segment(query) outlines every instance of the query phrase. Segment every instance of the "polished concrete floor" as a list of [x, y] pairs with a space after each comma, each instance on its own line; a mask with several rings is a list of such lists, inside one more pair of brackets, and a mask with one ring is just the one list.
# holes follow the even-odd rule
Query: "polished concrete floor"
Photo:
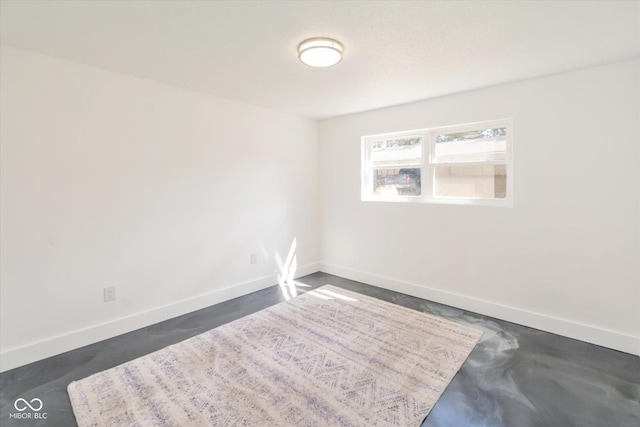
[[[328, 283], [418, 310], [451, 319], [484, 330], [484, 336], [424, 422], [423, 427], [464, 426], [510, 427], [546, 426], [623, 426], [640, 427], [640, 361], [638, 357], [431, 302], [322, 273], [315, 273], [298, 280], [300, 293]], [[68, 383], [143, 355], [267, 307], [283, 300], [282, 290], [276, 286], [230, 301], [0, 374], [0, 426], [76, 426], [66, 390]], [[41, 414], [46, 413], [47, 419], [9, 419], [9, 413], [15, 413], [14, 404], [19, 397], [29, 401], [38, 397], [43, 403]]]

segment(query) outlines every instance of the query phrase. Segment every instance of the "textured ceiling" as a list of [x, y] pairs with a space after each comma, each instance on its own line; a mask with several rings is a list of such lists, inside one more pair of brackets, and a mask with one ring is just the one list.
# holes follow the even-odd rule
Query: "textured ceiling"
[[[640, 57], [640, 1], [500, 2], [478, 1], [413, 2], [257, 1], [214, 2], [206, 1], [3, 1], [1, 5], [0, 38], [1, 44], [42, 53], [255, 105], [317, 119], [331, 117], [434, 97], [507, 82]], [[312, 69], [297, 60], [296, 47], [301, 40], [314, 36], [327, 36], [340, 40], [345, 46], [344, 60], [333, 68]]]

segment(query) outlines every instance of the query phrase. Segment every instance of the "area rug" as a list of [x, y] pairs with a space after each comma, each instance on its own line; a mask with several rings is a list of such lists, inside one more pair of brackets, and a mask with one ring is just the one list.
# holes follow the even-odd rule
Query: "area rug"
[[482, 335], [481, 331], [447, 320], [332, 286], [327, 285], [171, 346], [70, 384], [68, 390], [74, 413], [79, 426], [337, 426], [419, 426], [468, 356]]

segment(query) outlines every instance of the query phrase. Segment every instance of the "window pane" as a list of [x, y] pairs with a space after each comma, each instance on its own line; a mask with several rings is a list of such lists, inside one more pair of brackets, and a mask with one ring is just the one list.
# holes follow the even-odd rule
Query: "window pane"
[[402, 195], [421, 195], [421, 172], [420, 168], [403, 168], [401, 169], [380, 169], [374, 170], [374, 194], [391, 196]]
[[506, 128], [489, 128], [470, 131], [438, 134], [435, 139], [435, 155], [434, 162], [438, 163], [455, 162], [471, 162], [482, 161], [503, 160], [507, 158]]
[[468, 198], [499, 199], [506, 198], [506, 165], [453, 165], [451, 166], [435, 166], [434, 193], [435, 197], [453, 197]]
[[373, 167], [374, 166], [413, 164], [420, 163], [422, 156], [422, 146], [420, 137], [408, 137], [406, 138], [397, 138], [377, 140], [372, 143], [371, 159]]

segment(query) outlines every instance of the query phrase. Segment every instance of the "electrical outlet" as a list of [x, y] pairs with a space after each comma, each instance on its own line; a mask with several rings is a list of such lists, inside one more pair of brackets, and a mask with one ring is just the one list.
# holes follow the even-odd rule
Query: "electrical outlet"
[[251, 253], [250, 256], [250, 264], [257, 264], [257, 254], [255, 253]]
[[111, 286], [113, 287], [105, 287], [103, 291], [104, 291], [104, 302], [108, 302], [115, 301], [116, 299], [116, 291], [115, 286]]

